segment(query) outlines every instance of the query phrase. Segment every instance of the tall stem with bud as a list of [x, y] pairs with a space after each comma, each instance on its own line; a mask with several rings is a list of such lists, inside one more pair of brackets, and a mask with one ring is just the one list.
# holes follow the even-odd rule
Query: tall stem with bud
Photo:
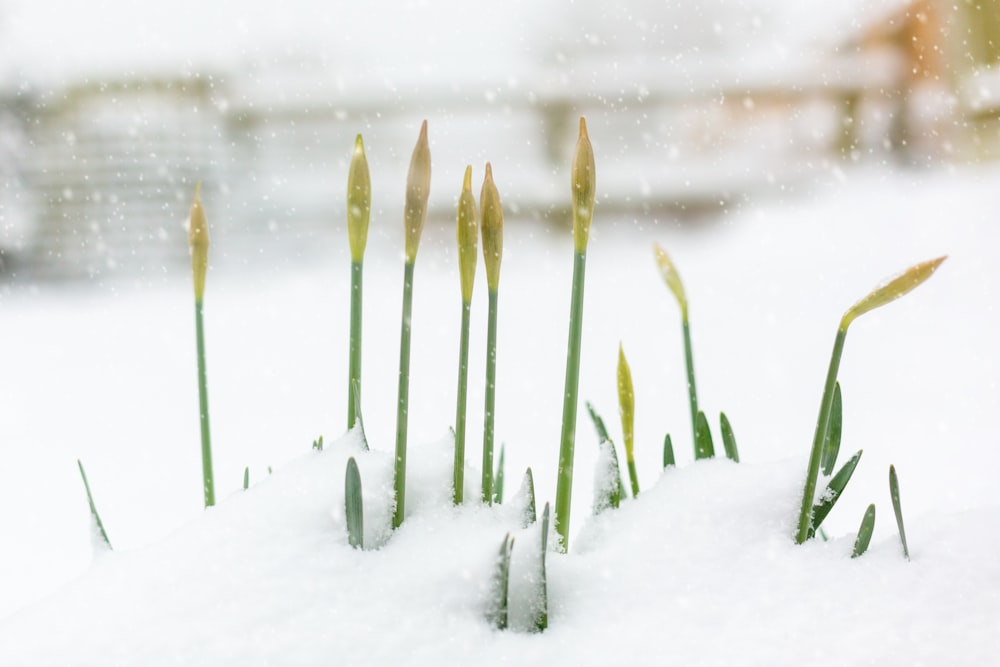
[[917, 264], [875, 289], [845, 312], [838, 327], [825, 385], [808, 465], [795, 541], [800, 544], [806, 541], [813, 532], [813, 506], [823, 450], [830, 424], [839, 367], [849, 326], [855, 319], [904, 295], [928, 279], [947, 257], [942, 257]]
[[405, 254], [403, 300], [401, 324], [400, 354], [394, 477], [395, 507], [393, 517], [393, 528], [399, 527], [404, 519], [405, 501], [409, 370], [411, 328], [412, 290], [415, 261], [421, 234], [426, 218], [431, 172], [431, 164], [426, 119], [422, 124], [418, 140], [412, 155], [407, 180], [404, 216], [405, 236]]
[[196, 187], [189, 218], [189, 244], [191, 252], [195, 302], [195, 315], [199, 400], [199, 414], [203, 476], [204, 506], [208, 507], [215, 504], [214, 483], [212, 462], [207, 383], [206, 361], [203, 318], [203, 303], [208, 261], [209, 238], [206, 217], [200, 198], [200, 182]]
[[487, 162], [480, 198], [484, 261], [487, 277], [489, 301], [487, 339], [484, 434], [483, 445], [482, 482], [482, 501], [491, 504], [493, 497], [493, 461], [494, 439], [496, 360], [496, 350], [498, 291], [503, 241], [503, 214], [499, 194], [493, 180], [491, 164]]
[[586, 258], [589, 230], [593, 215], [596, 182], [594, 157], [586, 126], [585, 119], [581, 117], [579, 135], [573, 159], [571, 174], [573, 228], [574, 232], [574, 262], [562, 423], [555, 512], [555, 527], [560, 539], [559, 548], [565, 552], [568, 548], [575, 440], [575, 431], [578, 402], [579, 370], [582, 332], [583, 304]]
[[478, 245], [478, 217], [474, 197], [471, 190], [472, 166], [467, 166], [458, 205], [457, 216], [457, 238], [462, 304], [462, 316], [455, 429], [455, 445], [453, 475], [453, 502], [457, 505], [463, 502], [467, 393], [469, 334], [471, 314], [471, 303], [476, 270]]
[[362, 299], [362, 287], [363, 261], [369, 225], [371, 204], [371, 188], [369, 171], [361, 134], [356, 139], [348, 176], [347, 197], [347, 223], [351, 254], [350, 340], [349, 346], [348, 417], [347, 429], [353, 428], [360, 408], [355, 401], [360, 401], [361, 391]]

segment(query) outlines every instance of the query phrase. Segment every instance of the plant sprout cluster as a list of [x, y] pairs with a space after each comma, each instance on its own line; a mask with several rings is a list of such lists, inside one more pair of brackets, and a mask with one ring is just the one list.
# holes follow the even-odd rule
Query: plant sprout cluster
[[[466, 167], [458, 201], [456, 227], [462, 310], [455, 423], [452, 502], [456, 505], [473, 502], [489, 505], [504, 502], [504, 449], [495, 457], [494, 436], [499, 282], [503, 247], [503, 206], [490, 163], [486, 164], [478, 205], [472, 190], [472, 166]], [[553, 548], [562, 554], [568, 552], [579, 388], [587, 250], [596, 189], [595, 160], [585, 120], [581, 117], [570, 177], [573, 227], [573, 264], [563, 406], [554, 512], [546, 502], [540, 516], [541, 540], [530, 548], [540, 550], [538, 590], [531, 613], [536, 630], [543, 631], [548, 623], [545, 565], [551, 524], [555, 537]], [[821, 526], [850, 481], [863, 452], [857, 451], [835, 473], [843, 424], [843, 399], [837, 376], [848, 328], [860, 316], [905, 294], [929, 278], [946, 258], [940, 258], [915, 265], [871, 292], [845, 312], [838, 327], [809, 458], [794, 539], [799, 544], [823, 534]], [[415, 265], [426, 216], [431, 177], [431, 159], [427, 125], [424, 120], [411, 159], [406, 186], [404, 217], [405, 250], [393, 484], [395, 501], [391, 525], [397, 529], [406, 519], [407, 430], [411, 326]], [[351, 258], [347, 428], [360, 432], [363, 449], [368, 450], [362, 415], [361, 335], [364, 257], [371, 209], [371, 182], [362, 136], [357, 136], [348, 173], [347, 222]], [[617, 388], [622, 435], [629, 485], [623, 482], [616, 447], [602, 418], [590, 403], [585, 404], [597, 432], [600, 461], [593, 508], [595, 514], [619, 508], [623, 499], [641, 494], [634, 456], [635, 391], [624, 346], [618, 347]], [[486, 273], [488, 302], [481, 494], [475, 501], [463, 497], [467, 436], [466, 412], [471, 309], [480, 244]], [[189, 234], [194, 285], [198, 396], [205, 508], [215, 504], [210, 434], [204, 334], [204, 297], [209, 245], [208, 228], [198, 185], [191, 208]], [[698, 460], [715, 457], [715, 445], [707, 416], [698, 404], [688, 300], [678, 269], [664, 249], [654, 243], [654, 258], [663, 280], [679, 306], [694, 458]], [[349, 545], [365, 550], [362, 472], [353, 456], [346, 465], [344, 509]], [[514, 539], [507, 533], [497, 554], [487, 619], [499, 629], [508, 627], [508, 584]], [[537, 522], [533, 472], [529, 466], [523, 477], [523, 528]], [[895, 467], [889, 466], [890, 496], [905, 558], [909, 559]], [[871, 540], [875, 517], [874, 503], [865, 511], [852, 554], [862, 556]], [[724, 412], [719, 414], [719, 433], [726, 458], [740, 462], [733, 428]], [[112, 548], [80, 462], [95, 532], [107, 549]], [[663, 468], [675, 465], [673, 443], [669, 432], [663, 441]], [[816, 495], [821, 472], [827, 483], [822, 493]], [[244, 470], [243, 489], [250, 488], [249, 469]], [[323, 451], [323, 437], [312, 442], [314, 450]]]

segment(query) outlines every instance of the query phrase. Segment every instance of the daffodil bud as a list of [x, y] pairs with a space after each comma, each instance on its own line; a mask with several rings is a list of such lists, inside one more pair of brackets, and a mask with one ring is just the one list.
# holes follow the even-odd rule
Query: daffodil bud
[[841, 331], [846, 331], [848, 327], [857, 317], [897, 299], [914, 289], [929, 278], [948, 256], [944, 256], [916, 264], [878, 287], [851, 307], [843, 316], [840, 326]]
[[467, 303], [471, 302], [477, 262], [478, 238], [478, 214], [474, 197], [471, 190], [472, 166], [467, 166], [464, 176], [463, 188], [459, 200], [457, 212], [457, 229], [458, 259], [461, 282], [461, 290], [463, 302]]
[[431, 175], [431, 160], [427, 135], [427, 120], [422, 123], [419, 137], [411, 158], [407, 180], [404, 220], [405, 226], [405, 255], [407, 263], [412, 264], [415, 260], [422, 231], [426, 218]]
[[684, 288], [678, 272], [667, 253], [658, 244], [654, 243], [654, 251], [661, 276], [668, 287], [675, 297], [680, 307], [683, 321], [688, 321], [688, 305]]
[[206, 216], [200, 198], [200, 181], [197, 185], [189, 216], [189, 244], [191, 252], [194, 288], [196, 301], [200, 302], [203, 298], [208, 262], [209, 237]]
[[629, 365], [624, 354], [623, 347], [620, 342], [617, 372], [617, 385], [619, 400], [619, 407], [624, 439], [624, 443], [628, 462], [634, 462], [634, 395], [632, 379]]
[[498, 287], [503, 243], [503, 213], [499, 193], [494, 183], [491, 164], [487, 161], [485, 169], [485, 175], [480, 197], [484, 261], [486, 270], [488, 287], [490, 291], [496, 291]]
[[593, 151], [587, 131], [585, 118], [581, 117], [580, 121], [579, 138], [576, 146], [572, 163], [571, 178], [573, 209], [573, 224], [575, 249], [577, 253], [585, 253], [588, 243], [590, 226], [593, 215], [596, 184], [595, 165]]
[[371, 204], [371, 185], [368, 165], [361, 134], [357, 136], [349, 169], [347, 191], [347, 222], [352, 262], [358, 263], [362, 261], [366, 245], [369, 225]]

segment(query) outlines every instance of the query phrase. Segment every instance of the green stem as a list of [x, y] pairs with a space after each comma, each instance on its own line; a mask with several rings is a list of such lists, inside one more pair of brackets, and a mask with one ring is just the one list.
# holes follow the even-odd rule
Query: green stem
[[463, 503], [466, 420], [469, 338], [471, 310], [471, 302], [463, 302], [457, 398], [454, 465], [453, 472], [453, 502], [457, 505]]
[[489, 300], [486, 371], [485, 406], [482, 473], [482, 501], [488, 504], [492, 504], [493, 494], [493, 460], [494, 438], [495, 399], [496, 355], [497, 315], [498, 289], [488, 289]]
[[636, 468], [634, 460], [628, 460], [627, 463], [629, 474], [632, 493], [633, 497], [637, 497], [639, 494], [639, 487]]
[[408, 395], [411, 326], [412, 292], [414, 261], [405, 262], [403, 302], [401, 325], [400, 354], [395, 459], [394, 472], [394, 489], [396, 502], [393, 517], [393, 528], [397, 528], [402, 524], [404, 513], [407, 439]]
[[200, 426], [204, 500], [205, 508], [215, 504], [210, 434], [205, 345], [204, 338], [203, 313], [203, 299], [195, 299], [196, 328], [196, 338], [198, 375]]
[[586, 261], [586, 249], [575, 252], [572, 286], [572, 292], [564, 396], [555, 514], [555, 525], [557, 533], [560, 537], [560, 550], [565, 553], [568, 549], [575, 439], [575, 431], [578, 401], [579, 371], [582, 331], [584, 285]]
[[825, 440], [829, 426], [838, 371], [847, 332], [846, 326], [838, 329], [834, 345], [823, 395], [812, 448], [810, 455], [795, 541], [800, 544], [809, 538], [812, 525], [812, 509]]
[[[348, 429], [352, 428], [355, 424], [360, 406], [356, 405], [355, 400], [360, 401], [361, 379], [362, 312], [362, 284], [363, 260], [351, 262], [351, 290], [350, 313], [348, 408]], [[357, 393], [353, 389], [355, 381], [357, 385]]]
[[693, 356], [689, 322], [685, 311], [682, 320], [683, 341], [684, 345], [688, 392], [690, 406], [692, 429], [693, 441], [697, 443], [697, 424], [698, 404], [694, 370], [693, 365]]

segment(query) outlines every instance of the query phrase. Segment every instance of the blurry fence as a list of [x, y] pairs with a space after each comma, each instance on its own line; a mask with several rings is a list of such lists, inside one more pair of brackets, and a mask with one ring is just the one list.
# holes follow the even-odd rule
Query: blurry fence
[[363, 132], [371, 165], [376, 208], [391, 216], [401, 207], [406, 168], [420, 118], [430, 118], [434, 176], [431, 205], [434, 220], [450, 221], [465, 164], [492, 161], [510, 217], [543, 216], [557, 222], [566, 211], [569, 154], [575, 140], [577, 116], [586, 114], [598, 156], [600, 203], [605, 211], [632, 214], [670, 207], [678, 210], [722, 203], [747, 192], [777, 191], [867, 144], [884, 149], [897, 100], [891, 95], [902, 64], [893, 51], [878, 49], [775, 70], [767, 64], [700, 61], [698, 66], [604, 60], [576, 62], [575, 71], [589, 73], [585, 83], [555, 67], [520, 85], [471, 89], [451, 86], [403, 92], [382, 87], [348, 91], [328, 90], [278, 69], [240, 77], [206, 77], [81, 84], [56, 94], [17, 94], [5, 103], [23, 147], [0, 198], [6, 220], [23, 220], [0, 236], [7, 270], [31, 277], [98, 277], [117, 272], [157, 272], [187, 260], [184, 222], [194, 182], [203, 180], [216, 244], [310, 243], [320, 231], [341, 226], [347, 160], [356, 133]]

